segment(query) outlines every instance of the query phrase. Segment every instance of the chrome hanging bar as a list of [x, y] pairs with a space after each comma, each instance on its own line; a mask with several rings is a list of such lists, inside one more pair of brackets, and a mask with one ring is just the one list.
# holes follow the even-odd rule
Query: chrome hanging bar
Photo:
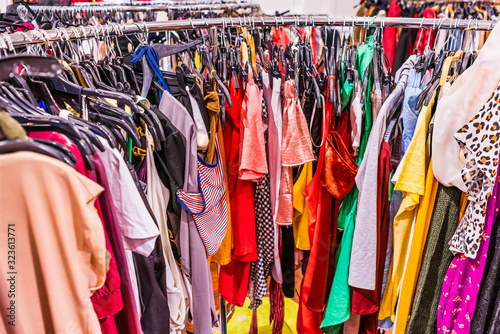
[[[46, 6], [30, 5], [30, 7], [35, 13], [44, 12], [55, 12], [59, 13], [63, 12], [76, 13], [99, 13], [134, 12], [171, 11], [195, 11], [218, 10], [258, 9], [260, 9], [260, 4], [248, 2], [222, 3], [193, 3], [195, 4], [157, 3], [154, 2], [147, 5], [141, 5], [139, 4], [133, 5], [106, 3], [79, 3], [69, 6]], [[28, 12], [25, 6], [18, 6], [19, 11]]]
[[217, 27], [246, 27], [250, 28], [268, 26], [341, 26], [348, 27], [352, 26], [373, 27], [396, 27], [422, 29], [478, 30], [485, 31], [492, 30], [496, 23], [495, 21], [464, 20], [458, 19], [442, 19], [375, 17], [336, 17], [314, 16], [269, 16], [263, 17], [215, 18], [150, 22], [139, 22], [123, 24], [114, 23], [101, 25], [51, 29], [52, 30], [34, 30], [0, 35], [4, 43], [0, 43], [0, 47], [5, 44], [10, 45], [19, 45], [31, 43], [39, 43], [87, 37], [157, 32], [175, 30], [184, 30]]

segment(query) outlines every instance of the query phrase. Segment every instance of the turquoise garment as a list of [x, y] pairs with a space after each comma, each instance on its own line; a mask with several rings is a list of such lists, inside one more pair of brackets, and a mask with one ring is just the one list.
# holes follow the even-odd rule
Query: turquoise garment
[[[335, 263], [335, 272], [330, 294], [321, 327], [324, 333], [331, 334], [342, 333], [343, 327], [343, 323], [350, 318], [350, 311], [351, 293], [348, 281], [353, 236], [355, 224], [358, 198], [358, 190], [355, 185], [343, 201], [339, 214], [338, 221], [338, 228], [344, 230], [339, 248], [336, 254]], [[364, 99], [364, 107], [365, 127], [360, 142], [357, 160], [359, 166], [362, 161], [373, 122], [372, 115], [372, 105], [370, 95], [372, 85], [371, 70], [371, 64], [373, 59], [374, 47], [374, 36], [367, 37], [366, 43], [358, 47], [356, 54], [356, 66], [361, 82], [364, 88], [366, 82], [366, 89]]]

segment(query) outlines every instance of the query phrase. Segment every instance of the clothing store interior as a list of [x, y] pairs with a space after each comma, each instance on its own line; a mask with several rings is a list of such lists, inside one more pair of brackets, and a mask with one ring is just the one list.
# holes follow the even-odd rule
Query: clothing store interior
[[104, 0], [93, 2], [86, 0], [0, 0], [0, 334], [397, 334], [500, 334], [500, 23], [500, 1], [392, 0]]

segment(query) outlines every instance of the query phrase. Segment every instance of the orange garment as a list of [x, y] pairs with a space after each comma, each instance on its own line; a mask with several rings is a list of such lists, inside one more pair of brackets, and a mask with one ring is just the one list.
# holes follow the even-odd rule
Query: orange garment
[[261, 181], [264, 175], [268, 173], [266, 150], [262, 118], [262, 98], [259, 89], [253, 79], [252, 71], [249, 71], [248, 79], [243, 102], [241, 106], [241, 119], [240, 128], [241, 132], [239, 150], [240, 148], [239, 162], [240, 162], [238, 179], [256, 182]]
[[307, 123], [295, 91], [295, 84], [294, 80], [285, 81], [284, 90], [285, 99], [283, 113], [282, 157], [282, 167], [281, 174], [280, 191], [276, 224], [283, 225], [291, 225], [293, 220], [293, 180], [292, 167], [301, 165], [307, 162], [314, 160], [314, 156]]
[[[226, 234], [221, 243], [217, 252], [211, 257], [211, 261], [213, 261], [220, 265], [227, 265], [231, 260], [231, 254], [233, 247], [233, 239], [231, 223], [231, 211], [229, 194], [226, 190], [227, 211], [228, 217], [227, 229]], [[225, 153], [224, 146], [224, 140], [222, 131], [222, 127], [220, 121], [219, 122], [217, 134], [217, 138], [220, 144], [219, 146], [221, 159], [223, 164], [224, 176], [225, 188], [228, 189], [227, 178], [227, 166]]]
[[[106, 258], [105, 237], [102, 223], [94, 207], [95, 199], [104, 190], [101, 186], [82, 175], [69, 166], [57, 160], [40, 154], [29, 152], [18, 152], [0, 155], [0, 183], [2, 187], [2, 197], [0, 201], [0, 245], [5, 251], [5, 258], [0, 261], [0, 306], [2, 310], [3, 323], [8, 333], [75, 333], [96, 334], [101, 333], [99, 322], [90, 299], [91, 294], [102, 286], [106, 277]], [[5, 311], [11, 305], [15, 302], [15, 326], [6, 325]], [[15, 263], [7, 263], [7, 249], [15, 250]], [[7, 280], [13, 277], [15, 282], [15, 297], [7, 297], [12, 284]], [[15, 245], [8, 249], [8, 244]]]

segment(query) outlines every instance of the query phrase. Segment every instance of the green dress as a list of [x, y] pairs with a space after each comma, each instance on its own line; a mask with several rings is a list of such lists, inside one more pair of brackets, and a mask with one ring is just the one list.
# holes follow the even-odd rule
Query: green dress
[[[340, 245], [335, 258], [335, 273], [323, 321], [321, 327], [324, 333], [342, 333], [343, 329], [343, 323], [350, 318], [350, 300], [351, 296], [350, 289], [348, 282], [351, 252], [358, 197], [358, 190], [355, 185], [343, 201], [338, 218], [338, 228], [344, 229]], [[371, 91], [372, 82], [371, 75], [371, 66], [374, 50], [374, 37], [370, 36], [363, 45], [359, 46], [356, 52], [356, 66], [362, 85], [367, 79], [366, 86], [366, 91], [364, 95], [364, 127], [359, 148], [357, 162], [360, 165], [365, 152], [368, 139], [372, 126], [372, 105], [369, 92]]]

